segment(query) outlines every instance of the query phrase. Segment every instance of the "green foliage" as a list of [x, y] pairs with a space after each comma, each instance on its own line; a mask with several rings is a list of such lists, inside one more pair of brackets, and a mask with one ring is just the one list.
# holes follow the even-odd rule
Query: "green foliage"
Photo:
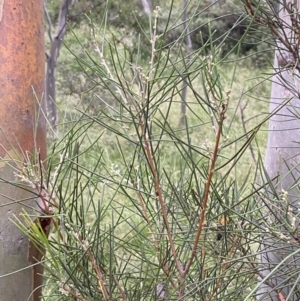
[[[238, 98], [250, 101], [250, 107], [258, 107], [248, 96], [253, 80], [241, 86], [236, 80], [240, 66], [237, 62], [231, 63], [221, 56], [213, 40], [209, 40], [210, 54], [202, 47], [187, 56], [182, 48], [184, 35], [178, 38], [172, 47], [166, 48], [162, 42], [166, 33], [159, 34], [158, 23], [161, 17], [158, 9], [153, 17], [148, 47], [150, 55], [145, 66], [143, 56], [136, 55], [134, 63], [126, 58], [126, 50], [116, 43], [115, 35], [107, 30], [106, 22], [96, 26], [91, 20], [91, 40], [72, 32], [78, 44], [71, 43], [69, 50], [91, 86], [96, 85], [93, 91], [96, 104], [77, 104], [76, 110], [71, 111], [68, 105], [69, 117], [63, 125], [63, 135], [54, 145], [48, 160], [46, 194], [54, 210], [44, 213], [52, 219], [52, 232], [48, 240], [40, 235], [29, 235], [45, 242], [46, 249], [45, 258], [46, 279], [44, 293], [44, 300], [162, 300], [161, 292], [171, 300], [242, 300], [256, 284], [257, 272], [254, 264], [259, 240], [260, 208], [257, 208], [253, 189], [248, 183], [253, 183], [257, 168], [251, 169], [249, 147], [265, 120], [265, 116], [258, 116], [247, 125], [252, 129], [246, 133], [242, 130], [238, 113], [239, 103]], [[184, 126], [178, 126], [182, 87], [184, 80], [188, 87], [188, 100]], [[262, 87], [259, 94], [263, 98], [263, 88], [268, 93], [268, 87]], [[36, 227], [31, 227], [34, 233], [40, 230]], [[93, 44], [93, 50], [87, 49], [89, 44]], [[248, 78], [246, 69], [241, 69]]]
[[[245, 56], [253, 54], [253, 62], [256, 67], [269, 66], [270, 58], [273, 58], [274, 40], [270, 34], [267, 27], [258, 24], [246, 14], [242, 2], [233, 3], [228, 1], [221, 1], [217, 2], [208, 0], [199, 2], [195, 1], [189, 1], [188, 11], [191, 36], [194, 50], [203, 47], [208, 41], [213, 40], [215, 45], [221, 49], [223, 56], [229, 53], [233, 53]], [[182, 31], [182, 26], [177, 26], [167, 34], [167, 39], [169, 43], [175, 42]], [[209, 46], [206, 50], [209, 51]], [[182, 9], [177, 7], [178, 10]]]
[[[262, 229], [272, 229], [276, 239], [280, 236], [275, 224], [268, 226], [262, 204], [258, 205], [264, 183], [256, 184], [256, 180], [262, 173], [266, 179], [259, 148], [265, 146], [266, 134], [262, 132], [270, 115], [266, 113], [270, 86], [268, 69], [251, 71], [252, 60], [242, 60], [241, 49], [246, 46], [245, 40], [240, 40], [244, 33], [251, 34], [255, 28], [247, 18], [228, 20], [221, 26], [225, 30], [219, 35], [213, 34], [214, 21], [199, 24], [198, 13], [201, 7], [197, 6], [191, 13], [191, 26], [207, 30], [207, 36], [202, 35], [203, 43], [187, 54], [184, 45], [185, 32], [177, 35], [169, 42], [170, 34], [182, 25], [178, 8], [167, 15], [169, 11], [156, 9], [149, 24], [130, 20], [138, 23], [141, 35], [138, 39], [120, 42], [121, 32], [117, 29], [122, 19], [112, 26], [107, 18], [95, 23], [91, 17], [85, 31], [80, 28], [70, 29], [63, 55], [64, 68], [60, 72], [61, 90], [66, 87], [63, 83], [64, 73], [83, 79], [85, 88], [79, 90], [79, 95], [86, 89], [91, 89], [88, 100], [83, 98], [74, 100], [75, 106], [63, 103], [59, 104], [62, 111], [68, 114], [60, 126], [62, 134], [50, 150], [47, 172], [34, 167], [30, 171], [40, 170], [35, 178], [33, 187], [40, 187], [40, 177], [47, 178], [44, 194], [53, 208], [44, 214], [52, 220], [52, 231], [48, 239], [42, 235], [39, 226], [18, 225], [37, 243], [43, 243], [46, 249], [45, 258], [46, 277], [43, 300], [197, 300], [254, 300], [260, 271], [257, 267], [257, 255], [260, 251]], [[280, 202], [280, 211], [290, 221], [294, 215], [284, 202]], [[236, 45], [237, 54], [226, 55], [223, 49], [230, 45]], [[238, 34], [224, 25], [232, 21], [242, 31]], [[178, 109], [182, 103], [186, 105], [183, 125], [178, 125], [182, 112]], [[28, 184], [28, 171], [26, 167], [18, 171]], [[183, 100], [182, 91], [186, 84], [188, 89], [187, 98]], [[285, 242], [294, 244], [286, 239], [293, 232], [289, 230], [285, 232]], [[205, 18], [210, 19], [208, 10], [204, 10]], [[111, 16], [108, 9], [103, 15]]]
[[[219, 47], [223, 57], [232, 52], [238, 56], [251, 56], [252, 66], [261, 67], [270, 66], [273, 60], [273, 40], [266, 26], [259, 25], [245, 14], [245, 10], [239, 0], [233, 3], [226, 1], [215, 2], [206, 0], [207, 1], [189, 1], [187, 10], [188, 14], [189, 29], [192, 41], [192, 48], [196, 51], [206, 45], [205, 50], [206, 55], [210, 53], [210, 41], [214, 41], [214, 46]], [[84, 46], [89, 51], [93, 51], [94, 47], [93, 37], [90, 36], [90, 26], [87, 26], [87, 15], [95, 24], [101, 24], [105, 20], [110, 40], [113, 35], [116, 46], [133, 65], [138, 60], [143, 60], [142, 65], [146, 64], [151, 52], [150, 42], [151, 33], [148, 29], [152, 27], [151, 20], [144, 12], [140, 1], [129, 1], [81, 1], [75, 2], [71, 9], [69, 17], [69, 24]], [[61, 95], [71, 95], [85, 101], [90, 103], [94, 93], [88, 93], [95, 84], [84, 73], [79, 74], [78, 66], [70, 56], [67, 49], [62, 49], [59, 60], [57, 85]], [[177, 42], [185, 35], [183, 31], [182, 10], [182, 1], [166, 1], [162, 3], [152, 3], [153, 8], [157, 5], [161, 5], [162, 9], [158, 25], [158, 34], [161, 35], [160, 41], [166, 49], [170, 46], [180, 52], [181, 44]], [[53, 26], [56, 24], [58, 16], [59, 1], [50, 1], [47, 5]], [[73, 34], [69, 30], [64, 42], [69, 47], [79, 47]], [[100, 93], [110, 97], [104, 88]], [[78, 48], [77, 56], [83, 55]], [[170, 54], [175, 56], [175, 50]]]

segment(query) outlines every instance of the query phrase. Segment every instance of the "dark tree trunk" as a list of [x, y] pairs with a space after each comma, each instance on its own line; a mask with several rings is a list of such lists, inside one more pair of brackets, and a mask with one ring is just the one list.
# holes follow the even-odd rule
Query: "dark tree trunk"
[[69, 9], [73, 0], [62, 0], [60, 8], [57, 28], [54, 36], [51, 41], [50, 51], [47, 55], [47, 60], [46, 83], [46, 98], [48, 117], [53, 130], [55, 135], [57, 133], [57, 129], [58, 117], [56, 105], [56, 73], [57, 61], [59, 56], [59, 52], [62, 44], [62, 41], [65, 35], [66, 31], [66, 23]]

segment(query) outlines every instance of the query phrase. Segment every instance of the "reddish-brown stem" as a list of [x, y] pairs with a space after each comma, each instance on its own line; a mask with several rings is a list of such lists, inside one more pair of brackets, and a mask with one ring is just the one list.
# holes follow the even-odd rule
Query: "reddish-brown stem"
[[[157, 240], [155, 236], [155, 233], [152, 227], [151, 226], [149, 217], [143, 200], [139, 191], [138, 190], [136, 185], [134, 181], [131, 178], [131, 182], [136, 191], [137, 196], [142, 209], [142, 211], [146, 220], [148, 224], [149, 229], [152, 235], [153, 244], [156, 250], [156, 252], [159, 252], [159, 246]], [[168, 268], [164, 265], [162, 265], [163, 272], [164, 272], [167, 277], [169, 277], [169, 273]], [[170, 282], [175, 289], [176, 286], [173, 280], [171, 279], [170, 278]]]
[[166, 227], [168, 240], [170, 245], [172, 255], [174, 259], [177, 271], [178, 271], [179, 291], [179, 297], [183, 296], [184, 287], [183, 282], [184, 284], [184, 277], [182, 277], [183, 273], [183, 269], [180, 263], [176, 250], [167, 215], [167, 212], [160, 184], [160, 182], [154, 161], [152, 155], [151, 149], [149, 143], [149, 139], [147, 135], [147, 130], [144, 125], [144, 122], [142, 118], [140, 118], [140, 124], [141, 130], [143, 134], [143, 145], [151, 172], [152, 172], [154, 182], [155, 192], [160, 205], [161, 210], [163, 219]]
[[115, 283], [119, 291], [122, 296], [122, 298], [124, 301], [128, 301], [128, 299], [124, 291], [115, 277], [113, 277]]
[[66, 289], [64, 285], [63, 288], [67, 293], [68, 291], [68, 294], [77, 300], [86, 301], [86, 299], [84, 299], [84, 298], [77, 295], [71, 291]]
[[222, 106], [222, 110], [220, 114], [220, 119], [218, 123], [218, 127], [213, 155], [210, 161], [210, 164], [208, 176], [206, 182], [204, 194], [202, 204], [202, 210], [199, 218], [198, 227], [194, 241], [192, 250], [191, 255], [185, 268], [183, 272], [183, 279], [187, 275], [193, 262], [196, 255], [199, 241], [202, 231], [205, 219], [209, 196], [211, 183], [214, 172], [215, 164], [218, 156], [219, 150], [220, 140], [222, 132], [222, 128], [223, 122], [226, 117], [225, 115], [227, 107], [224, 103]]
[[[255, 12], [254, 12], [252, 7], [248, 0], [245, 0], [246, 6], [249, 10], [251, 16], [256, 18], [256, 20], [260, 23], [269, 27], [272, 32], [281, 43], [285, 46], [288, 51], [292, 54], [295, 61], [296, 63], [299, 59], [298, 54], [298, 51], [292, 47], [291, 43], [285, 38], [282, 35], [272, 23], [272, 22], [260, 16], [261, 17], [256, 17]], [[299, 41], [299, 35], [297, 31], [297, 27], [293, 26], [295, 27], [294, 31], [296, 36], [297, 36]], [[295, 68], [300, 72], [300, 68], [299, 64], [295, 64]], [[289, 11], [289, 14], [292, 16], [293, 14], [293, 12]], [[294, 23], [293, 21], [293, 17], [292, 17], [291, 18], [292, 25]], [[285, 9], [288, 9], [288, 6], [286, 6]], [[298, 41], [298, 47], [299, 46], [299, 42]]]
[[[172, 254], [174, 258], [178, 271], [182, 270], [180, 262], [178, 258], [170, 227], [167, 216], [167, 211], [165, 205], [159, 180], [155, 165], [150, 148], [148, 139], [145, 137], [146, 138], [144, 141], [144, 146], [146, 153], [149, 165], [154, 178], [154, 182], [155, 190], [158, 200], [159, 201], [165, 225], [167, 229], [167, 235], [170, 245]], [[144, 130], [144, 127], [142, 127], [142, 130]]]
[[246, 5], [250, 12], [253, 17], [254, 13], [252, 6], [249, 2], [249, 0], [245, 0]]
[[295, 58], [296, 54], [295, 51], [289, 42], [285, 40], [275, 27], [276, 26], [274, 26], [270, 24], [269, 27], [273, 33], [280, 41], [286, 48], [287, 49], [292, 53]]
[[82, 246], [86, 251], [88, 257], [91, 263], [93, 268], [96, 273], [99, 285], [100, 288], [105, 298], [105, 300], [110, 300], [110, 297], [104, 282], [104, 280], [101, 273], [99, 268], [93, 255], [88, 248], [89, 247], [83, 247], [85, 246], [85, 242], [81, 240], [80, 236], [79, 238], [78, 238]]

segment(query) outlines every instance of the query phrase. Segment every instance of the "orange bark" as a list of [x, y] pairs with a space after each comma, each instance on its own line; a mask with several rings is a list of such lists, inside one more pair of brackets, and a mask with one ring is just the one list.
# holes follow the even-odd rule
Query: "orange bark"
[[[15, 149], [18, 154], [27, 152], [33, 153], [38, 149], [42, 160], [46, 160], [46, 124], [41, 110], [44, 110], [43, 99], [45, 76], [44, 31], [43, 22], [43, 0], [0, 0], [0, 157], [12, 158]], [[22, 207], [26, 208], [35, 207], [35, 199], [23, 190], [0, 181], [0, 271], [0, 301], [9, 300], [40, 300], [42, 280], [41, 274], [43, 270], [42, 265], [35, 265], [32, 271], [25, 269], [31, 264], [27, 261], [28, 247], [28, 241], [25, 236], [11, 221], [15, 215], [19, 217]], [[14, 170], [3, 160], [0, 164], [0, 178], [8, 182], [16, 180]]]
[[[45, 63], [44, 48], [43, 7], [43, 0], [19, 0], [0, 0], [0, 6], [3, 1], [2, 14], [2, 18], [0, 22], [0, 125], [5, 136], [1, 132], [0, 141], [4, 148], [0, 147], [0, 156], [2, 157], [6, 154], [4, 149], [9, 150], [11, 146], [18, 147], [19, 144], [22, 149], [32, 152], [35, 147], [35, 141], [37, 142], [37, 147], [41, 150], [42, 158], [46, 157], [45, 128], [45, 121], [41, 118], [39, 118], [37, 135], [35, 140], [35, 126], [37, 125], [37, 115], [39, 108], [32, 91], [36, 92], [36, 98], [40, 101], [44, 92]], [[0, 8], [0, 17], [1, 15], [1, 6]]]

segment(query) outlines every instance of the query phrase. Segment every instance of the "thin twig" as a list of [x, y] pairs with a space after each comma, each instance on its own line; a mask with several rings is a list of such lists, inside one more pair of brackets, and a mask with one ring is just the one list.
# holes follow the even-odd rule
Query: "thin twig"
[[[172, 254], [174, 258], [176, 265], [178, 271], [182, 271], [182, 269], [176, 250], [167, 215], [167, 212], [165, 202], [162, 193], [160, 182], [156, 168], [151, 151], [149, 142], [149, 138], [144, 135], [144, 147], [147, 157], [147, 158], [154, 180], [155, 191], [160, 205], [164, 222], [167, 229], [167, 235], [170, 245]], [[141, 124], [143, 134], [144, 133], [148, 130], [144, 130], [144, 124]]]
[[124, 291], [120, 285], [118, 281], [115, 277], [114, 275], [113, 278], [113, 279], [120, 293], [121, 294], [124, 301], [128, 301], [128, 299]]
[[68, 289], [70, 288], [66, 288], [66, 283], [63, 287], [63, 288], [69, 295], [78, 300], [85, 301], [87, 300], [85, 299], [84, 298], [77, 295], [70, 290]]
[[[158, 241], [155, 235], [155, 232], [151, 226], [150, 218], [149, 218], [147, 210], [145, 204], [141, 195], [137, 188], [136, 183], [131, 178], [131, 182], [135, 190], [144, 215], [145, 220], [146, 219], [152, 238], [153, 244], [156, 250], [156, 254], [157, 254], [161, 251], [158, 244]], [[170, 275], [168, 268], [167, 268], [164, 263], [162, 266], [163, 271], [168, 278]], [[170, 278], [170, 282], [175, 289], [176, 286], [173, 280], [171, 279]], [[158, 257], [157, 257], [159, 261], [160, 261]]]
[[50, 19], [49, 13], [47, 9], [45, 1], [44, 2], [44, 10], [48, 24], [48, 30], [47, 30], [50, 41], [51, 43], [53, 39], [52, 36], [52, 26], [51, 17]]
[[227, 105], [223, 103], [222, 108], [222, 110], [220, 114], [220, 118], [216, 139], [214, 151], [211, 159], [208, 176], [206, 181], [205, 190], [202, 203], [202, 210], [199, 218], [198, 227], [194, 241], [194, 244], [192, 250], [191, 255], [185, 268], [183, 272], [183, 277], [186, 277], [190, 269], [196, 255], [199, 241], [202, 231], [205, 219], [206, 211], [210, 192], [210, 188], [214, 171], [216, 161], [218, 156], [219, 150], [220, 141], [222, 130], [223, 122], [226, 117], [225, 114], [227, 109]]
[[[151, 149], [150, 144], [151, 146], [150, 134], [147, 125], [149, 121], [140, 111], [136, 108], [138, 114], [139, 120], [139, 126], [141, 130], [142, 145], [144, 149], [145, 153], [153, 178], [155, 190], [156, 195], [159, 202], [161, 211], [165, 226], [166, 226], [167, 235], [171, 250], [179, 276], [179, 285], [181, 288], [182, 281], [181, 277], [183, 270], [179, 259], [177, 254], [173, 237], [168, 219], [168, 216], [165, 201], [162, 192], [160, 181]], [[149, 84], [151, 83], [154, 69], [156, 52], [155, 45], [156, 47], [157, 34], [156, 36], [157, 28], [157, 22], [159, 14], [160, 7], [156, 7], [154, 11], [155, 16], [153, 30], [151, 38], [151, 57], [149, 65], [149, 70], [145, 85], [141, 87], [142, 95], [142, 105], [148, 105], [147, 93], [149, 89]], [[148, 117], [152, 113], [148, 111]], [[179, 293], [179, 297], [181, 296]]]
[[[94, 269], [97, 275], [98, 280], [100, 288], [102, 292], [105, 297], [106, 300], [110, 300], [110, 297], [104, 282], [104, 280], [101, 273], [99, 268], [94, 257], [90, 251], [91, 250], [87, 249], [87, 254], [90, 261], [91, 262]], [[84, 242], [83, 243], [84, 245]]]
[[[276, 291], [275, 286], [269, 279], [265, 280], [264, 280], [264, 284], [265, 283], [271, 288], [275, 290], [275, 291], [278, 295], [280, 301], [286, 301], [286, 299], [284, 295], [281, 291], [277, 289]], [[256, 264], [253, 263], [248, 256], [243, 257], [246, 259], [248, 264], [253, 268], [253, 270], [262, 280], [265, 278], [262, 273], [258, 270], [257, 269]], [[247, 255], [247, 250], [239, 243], [237, 246], [237, 248], [241, 251], [243, 255]]]
[[[240, 106], [239, 104], [241, 115], [241, 119], [244, 132], [246, 136], [247, 141], [248, 139], [248, 134], [247, 132], [245, 118], [244, 111], [246, 108], [248, 104], [248, 102], [242, 107], [241, 103]], [[251, 143], [249, 143], [249, 146], [252, 158], [256, 166], [257, 162], [255, 155], [254, 150]]]
[[[274, 35], [285, 47], [288, 51], [293, 57], [294, 65], [295, 69], [297, 69], [300, 73], [300, 66], [298, 62], [299, 59], [298, 50], [299, 47], [294, 47], [292, 46], [290, 41], [289, 40], [285, 35], [285, 29], [280, 27], [280, 28], [283, 32], [283, 34], [280, 33], [274, 24], [274, 20], [269, 20], [264, 17], [260, 16], [257, 16], [257, 12], [253, 10], [252, 6], [249, 2], [249, 0], [245, 0], [246, 5], [244, 5], [248, 8], [250, 16], [254, 17], [257, 22], [264, 25], [268, 26]], [[298, 29], [297, 30], [298, 26], [294, 27], [290, 26], [291, 30], [297, 35]], [[277, 26], [278, 26], [282, 23], [280, 19], [278, 19]], [[291, 11], [289, 9], [288, 13], [291, 15]], [[287, 5], [284, 9], [288, 9]], [[291, 17], [291, 21], [293, 24], [293, 20]]]

